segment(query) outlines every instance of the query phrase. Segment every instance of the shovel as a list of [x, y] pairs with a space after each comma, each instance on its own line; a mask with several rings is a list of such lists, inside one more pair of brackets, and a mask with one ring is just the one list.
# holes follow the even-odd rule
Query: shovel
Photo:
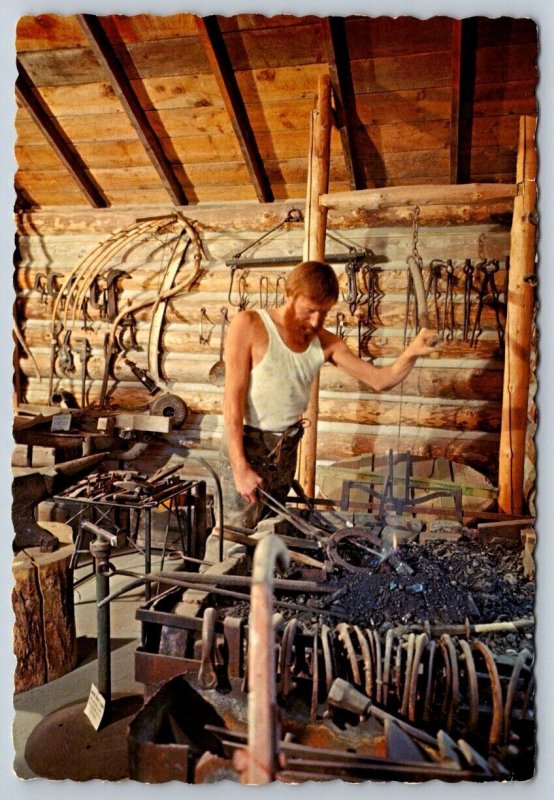
[[225, 331], [228, 313], [227, 307], [223, 307], [221, 310], [222, 318], [221, 326], [220, 345], [219, 359], [211, 368], [209, 372], [209, 382], [218, 386], [224, 385], [225, 375], [225, 364], [223, 359], [224, 345]]

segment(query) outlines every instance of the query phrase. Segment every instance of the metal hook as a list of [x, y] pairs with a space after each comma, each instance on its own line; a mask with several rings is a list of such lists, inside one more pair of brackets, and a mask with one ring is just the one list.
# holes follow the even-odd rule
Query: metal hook
[[[286, 278], [284, 275], [280, 275], [276, 281], [275, 296], [275, 308], [283, 304], [285, 300], [285, 296]], [[282, 285], [282, 289], [280, 288]]]
[[259, 296], [260, 308], [267, 309], [269, 305], [269, 280], [267, 276], [261, 276], [259, 283]]

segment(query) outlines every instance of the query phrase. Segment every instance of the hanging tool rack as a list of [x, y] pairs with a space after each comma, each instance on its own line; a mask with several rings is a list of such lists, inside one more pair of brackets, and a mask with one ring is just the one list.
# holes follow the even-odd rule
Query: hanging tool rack
[[[249, 257], [244, 255], [258, 246], [272, 234], [283, 228], [286, 224], [301, 223], [305, 220], [300, 209], [291, 209], [283, 220], [250, 244], [230, 258], [225, 261], [226, 266], [230, 268], [231, 272], [228, 296], [228, 301], [231, 306], [243, 310], [249, 306], [250, 298], [246, 282], [248, 268], [261, 266], [270, 268], [277, 266], [294, 266], [303, 260], [303, 255], [284, 255], [269, 257], [265, 256]], [[325, 256], [325, 262], [332, 264], [345, 263], [354, 277], [360, 268], [361, 264], [373, 255], [369, 250], [349, 247], [347, 251], [342, 253], [330, 253]], [[271, 296], [274, 296], [274, 305], [278, 307], [284, 300], [284, 291], [285, 277], [281, 275], [277, 279], [273, 293], [270, 289], [269, 279], [265, 276], [260, 278], [259, 289], [254, 295], [259, 298], [260, 307], [269, 308], [271, 304]], [[235, 290], [235, 274], [237, 270], [245, 270], [238, 280], [236, 287], [238, 294], [238, 302], [233, 301], [233, 294]], [[356, 302], [358, 294], [357, 288], [354, 297], [352, 303]], [[348, 281], [354, 286], [355, 278]]]

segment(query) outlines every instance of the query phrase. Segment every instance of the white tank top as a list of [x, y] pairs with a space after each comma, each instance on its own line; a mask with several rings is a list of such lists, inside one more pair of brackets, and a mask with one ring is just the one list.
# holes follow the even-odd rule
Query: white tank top
[[268, 332], [268, 345], [267, 350], [261, 361], [251, 370], [245, 416], [245, 424], [267, 431], [281, 432], [301, 418], [308, 405], [312, 381], [324, 362], [324, 356], [319, 337], [314, 337], [305, 351], [298, 353], [291, 350], [283, 341], [276, 326], [266, 309], [257, 310]]

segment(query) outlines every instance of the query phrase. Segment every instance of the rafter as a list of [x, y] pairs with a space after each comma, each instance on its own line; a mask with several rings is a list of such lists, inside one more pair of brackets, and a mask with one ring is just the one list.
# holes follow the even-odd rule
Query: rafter
[[188, 205], [188, 199], [157, 137], [123, 67], [112, 46], [99, 18], [90, 14], [78, 14], [77, 18], [97, 59], [104, 69], [115, 93], [118, 97], [164, 186], [175, 205]]
[[356, 151], [352, 118], [355, 101], [347, 42], [345, 32], [345, 22], [343, 18], [332, 16], [322, 20], [327, 59], [332, 88], [336, 107], [338, 125], [350, 188], [354, 190], [365, 187], [365, 180], [356, 155]]
[[272, 190], [255, 138], [220, 28], [216, 17], [212, 15], [205, 17], [197, 17], [197, 23], [199, 35], [212, 69], [238, 141], [257, 196], [260, 202], [272, 202], [274, 198]]
[[476, 32], [476, 18], [452, 20], [451, 69], [452, 78], [450, 156], [450, 184], [469, 182], [471, 176], [471, 144], [473, 121], [473, 106], [475, 86]]
[[17, 59], [18, 78], [15, 85], [16, 97], [32, 118], [57, 155], [94, 208], [103, 208], [110, 205], [102, 190], [90, 173], [81, 157], [56, 120], [19, 59]]

